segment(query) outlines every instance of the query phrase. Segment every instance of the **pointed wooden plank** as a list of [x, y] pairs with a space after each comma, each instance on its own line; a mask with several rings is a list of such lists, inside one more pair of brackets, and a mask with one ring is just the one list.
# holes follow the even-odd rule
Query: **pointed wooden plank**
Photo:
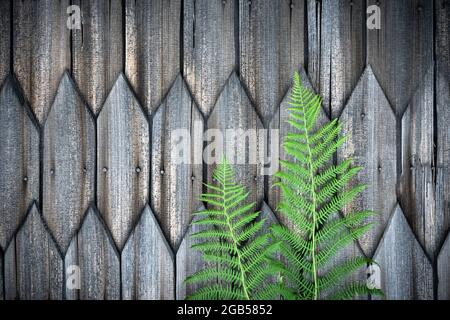
[[173, 300], [175, 295], [174, 290], [174, 258], [173, 253], [158, 223], [149, 206], [146, 205], [139, 222], [127, 242], [122, 253], [121, 267], [122, 298], [126, 300]]
[[226, 1], [220, 0], [186, 0], [184, 3], [184, 19], [183, 26], [184, 30], [183, 47], [184, 74], [202, 113], [207, 116], [212, 109], [224, 84], [233, 70], [235, 65], [235, 20], [237, 16], [235, 2], [230, 0]]
[[181, 0], [126, 0], [126, 53], [125, 70], [128, 78], [143, 104], [145, 110], [151, 113], [160, 104], [180, 70], [180, 28]]
[[431, 167], [434, 163], [434, 108], [433, 69], [431, 68], [424, 79], [422, 84], [415, 93], [402, 119], [402, 174], [400, 188], [400, 202], [405, 210], [405, 215], [411, 223], [412, 229], [430, 257], [434, 257], [438, 247], [443, 240], [442, 230], [447, 225], [441, 211], [438, 216], [435, 207], [435, 195], [434, 174]]
[[7, 250], [5, 264], [6, 284], [6, 297], [10, 299], [15, 298], [25, 300], [33, 300], [62, 299], [63, 295], [63, 262], [55, 244], [47, 230], [35, 204], [34, 203], [29, 212], [25, 222], [16, 235], [15, 242], [10, 245]]
[[411, 0], [388, 1], [368, 0], [366, 6], [379, 5], [381, 12], [381, 29], [367, 30], [367, 60], [374, 70], [375, 74], [394, 109], [398, 115], [402, 114], [417, 87], [422, 83], [425, 76], [433, 61], [433, 1]]
[[69, 246], [64, 262], [66, 273], [70, 266], [78, 266], [80, 271], [80, 290], [66, 288], [66, 299], [93, 300], [116, 300], [120, 299], [120, 268], [119, 255], [110, 236], [105, 228], [103, 221], [101, 221], [99, 214], [94, 208], [90, 207], [87, 212], [77, 237], [74, 237]]
[[94, 121], [87, 106], [80, 98], [67, 71], [61, 81], [55, 99], [44, 126], [43, 149], [43, 215], [62, 251], [66, 251], [72, 238], [79, 227], [80, 222], [89, 205], [94, 199], [95, 167], [95, 128]]
[[149, 126], [146, 118], [141, 108], [129, 87], [123, 74], [121, 74], [113, 87], [97, 120], [97, 155], [98, 159], [97, 170], [97, 199], [99, 208], [109, 228], [118, 247], [122, 248], [138, 215], [148, 201], [149, 185]]
[[70, 4], [69, 0], [54, 1], [50, 0], [44, 0], [38, 1], [27, 0], [23, 1], [15, 1], [13, 5], [13, 41], [14, 71], [18, 78], [29, 102], [40, 123], [45, 119], [58, 86], [59, 81], [65, 69], [70, 68], [70, 32], [66, 24], [68, 16], [66, 12], [67, 8]]
[[332, 118], [338, 117], [342, 111], [346, 102], [356, 85], [365, 65], [365, 50], [364, 46], [365, 40], [365, 13], [366, 9], [364, 1], [330, 0], [317, 1], [313, 0], [308, 0], [307, 4], [308, 10], [307, 14], [308, 24], [308, 72], [314, 87], [323, 99], [323, 105]]
[[348, 213], [365, 210], [372, 210], [378, 214], [367, 220], [375, 225], [370, 231], [360, 238], [359, 243], [368, 257], [372, 256], [382, 235], [390, 215], [396, 204], [397, 163], [396, 132], [396, 118], [387, 100], [374, 75], [370, 66], [368, 66], [351, 96], [340, 118], [342, 125], [342, 131], [348, 138], [337, 153], [338, 164], [349, 158], [354, 159], [354, 165], [364, 167], [352, 181], [351, 185], [368, 184], [367, 189], [359, 195], [357, 199], [343, 210]]
[[38, 199], [39, 195], [39, 131], [30, 118], [31, 113], [24, 103], [23, 98], [19, 92], [17, 83], [12, 76], [8, 76], [0, 90], [0, 202], [0, 247], [6, 250], [6, 247], [25, 215], [27, 210], [33, 199]]
[[398, 205], [395, 210], [387, 227], [386, 231], [374, 256], [374, 260], [379, 264], [381, 271], [381, 288], [385, 295], [385, 299], [392, 300], [426, 300], [433, 299], [433, 271], [430, 262], [424, 253], [407, 222], [399, 205]]
[[258, 112], [261, 116], [264, 123], [268, 123], [288, 88], [294, 71], [304, 64], [304, 7], [304, 0], [283, 0], [279, 1], [265, 0], [240, 0], [239, 5], [239, 61], [242, 80], [248, 90]]
[[[235, 181], [243, 185], [250, 194], [247, 200], [256, 204], [255, 208], [259, 207], [263, 197], [263, 185], [264, 177], [262, 174], [261, 161], [259, 161], [259, 150], [264, 141], [259, 133], [263, 126], [249, 99], [241, 85], [236, 73], [233, 73], [228, 80], [207, 122], [208, 133], [205, 138], [208, 145], [204, 151], [204, 159], [207, 165], [207, 181], [212, 184], [212, 175], [217, 163], [221, 161], [222, 155], [224, 154], [233, 168], [235, 175]], [[216, 149], [214, 153], [212, 149]]]
[[450, 5], [447, 0], [438, 0], [435, 4], [435, 10], [436, 24], [435, 33], [436, 45], [435, 49], [438, 63], [441, 67], [444, 73], [444, 74], [448, 75], [450, 71]]
[[[270, 161], [270, 166], [271, 171], [268, 176], [269, 188], [270, 188], [267, 192], [268, 203], [270, 207], [276, 209], [281, 200], [281, 194], [280, 189], [276, 187], [272, 187], [278, 180], [274, 175], [280, 168], [278, 159], [295, 162], [294, 158], [286, 153], [283, 147], [283, 142], [288, 133], [297, 131], [296, 129], [287, 123], [290, 112], [287, 108], [290, 108], [289, 102], [292, 94], [292, 86], [285, 96], [277, 111], [274, 115], [269, 125], [269, 148], [268, 153]], [[299, 73], [303, 85], [310, 90], [314, 91], [309, 79], [303, 68], [300, 68]], [[330, 120], [323, 109], [319, 112], [318, 121], [318, 125], [321, 126]], [[278, 212], [275, 212], [278, 218], [283, 225], [290, 227], [290, 223], [283, 215]]]
[[191, 213], [199, 204], [198, 198], [202, 191], [203, 174], [202, 170], [203, 136], [204, 125], [202, 116], [190, 95], [183, 78], [179, 75], [167, 96], [161, 105], [154, 113], [152, 131], [152, 159], [151, 182], [151, 204], [172, 247], [177, 250], [191, 218]]
[[120, 71], [122, 71], [124, 58], [124, 44], [122, 10], [122, 0], [105, 1], [101, 0], [76, 0], [71, 3], [79, 6], [83, 17], [83, 25], [81, 30], [72, 30], [72, 65], [74, 78], [87, 102], [95, 113], [99, 112]]
[[11, 27], [12, 25], [11, 20], [11, 16], [12, 10], [11, 1], [7, 1], [3, 0], [5, 1], [0, 1], [0, 34], [2, 35], [0, 39], [0, 85], [2, 84], [7, 75], [11, 69]]
[[450, 263], [450, 234], [449, 234], [442, 247], [438, 256], [437, 260], [438, 282], [438, 300], [450, 300], [450, 267], [449, 269]]

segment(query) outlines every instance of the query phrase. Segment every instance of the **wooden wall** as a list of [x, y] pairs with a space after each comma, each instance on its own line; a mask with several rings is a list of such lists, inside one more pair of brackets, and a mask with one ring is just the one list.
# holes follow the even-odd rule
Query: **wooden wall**
[[[286, 134], [285, 96], [289, 91], [293, 72], [299, 70], [304, 81], [323, 97], [323, 119], [340, 117], [349, 138], [336, 158], [352, 156], [364, 169], [358, 178], [371, 186], [347, 209], [368, 208], [379, 212], [372, 232], [342, 252], [342, 256], [361, 254], [375, 258], [381, 269], [381, 285], [388, 299], [450, 299], [450, 2], [446, 0], [129, 0], [0, 0], [0, 261], [0, 299], [180, 299], [196, 288], [182, 284], [185, 276], [201, 267], [200, 257], [190, 249], [192, 228], [188, 226], [193, 212], [202, 206], [197, 199], [204, 181], [210, 180], [212, 165], [177, 165], [171, 153], [170, 134], [174, 129], [193, 130], [195, 123], [200, 123], [200, 134], [193, 138], [190, 158], [201, 157], [201, 135], [204, 129], [280, 129], [280, 137], [268, 136], [269, 145]], [[256, 165], [243, 165], [236, 168], [239, 180], [248, 187], [261, 212], [275, 219], [279, 194], [271, 189], [272, 176], [260, 176]], [[381, 30], [366, 29], [366, 7], [377, 3], [381, 10]], [[68, 30], [66, 8], [71, 4], [81, 6], [82, 30]], [[70, 289], [73, 266], [80, 267], [81, 285], [79, 290]], [[353, 277], [365, 280], [364, 272]]]

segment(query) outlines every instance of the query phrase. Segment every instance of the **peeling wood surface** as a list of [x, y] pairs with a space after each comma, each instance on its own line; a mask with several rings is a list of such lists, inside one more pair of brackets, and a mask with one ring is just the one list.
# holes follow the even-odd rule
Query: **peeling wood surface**
[[203, 179], [202, 164], [204, 122], [201, 114], [191, 97], [183, 79], [180, 74], [160, 107], [155, 111], [153, 119], [152, 145], [151, 194], [152, 207], [161, 223], [171, 245], [176, 251], [191, 219], [191, 214], [199, 204], [198, 198], [202, 191], [202, 183]]
[[118, 247], [122, 248], [135, 222], [137, 217], [144, 207], [148, 200], [149, 186], [149, 126], [146, 118], [140, 106], [129, 87], [124, 76], [121, 74], [113, 87], [97, 120], [97, 199], [98, 207], [106, 222]]
[[115, 249], [114, 244], [103, 223], [97, 211], [91, 207], [88, 209], [87, 213], [77, 237], [74, 237], [66, 254], [64, 263], [66, 274], [70, 266], [78, 266], [80, 271], [80, 290], [71, 289], [66, 287], [66, 299], [71, 300], [116, 300], [120, 299], [120, 265], [118, 253]]
[[82, 18], [83, 22], [81, 30], [72, 30], [72, 69], [74, 80], [79, 84], [81, 92], [94, 113], [98, 113], [114, 83], [123, 67], [124, 53], [122, 15], [122, 0], [105, 1], [101, 0], [74, 0], [71, 5], [78, 5], [82, 13]]
[[0, 210], [0, 248], [5, 250], [8, 242], [12, 239], [28, 208], [34, 199], [38, 199], [39, 195], [39, 131], [30, 117], [31, 113], [24, 101], [12, 76], [8, 77], [0, 88]]
[[125, 26], [126, 32], [125, 36], [126, 40], [125, 72], [134, 89], [137, 93], [144, 108], [149, 113], [156, 109], [169, 89], [180, 70], [180, 30], [181, 0], [125, 0], [125, 13], [126, 17]]
[[383, 233], [390, 215], [396, 204], [397, 161], [396, 142], [396, 118], [369, 65], [357, 85], [339, 119], [342, 124], [342, 134], [348, 138], [337, 153], [338, 164], [348, 158], [352, 158], [354, 166], [364, 167], [355, 177], [352, 184], [368, 184], [367, 189], [358, 196], [356, 200], [345, 208], [345, 213], [366, 210], [373, 210], [377, 214], [366, 221], [374, 223], [373, 229], [360, 238], [359, 242], [367, 256], [372, 256]]
[[231, 73], [235, 65], [235, 42], [234, 38], [235, 32], [235, 19], [237, 19], [237, 13], [235, 1], [211, 0], [184, 0], [183, 48], [184, 74], [202, 113], [208, 115], [213, 107], [223, 86]]
[[174, 289], [174, 256], [170, 246], [166, 240], [158, 222], [147, 204], [138, 223], [127, 242], [122, 253], [121, 261], [122, 267], [121, 266], [122, 299], [147, 300], [173, 300], [175, 296]]
[[268, 124], [272, 115], [275, 111], [289, 87], [293, 74], [304, 62], [304, 0], [282, 0], [278, 1], [266, 0], [239, 0], [239, 55], [240, 73], [244, 84], [249, 91], [252, 100], [264, 124]]
[[400, 300], [429, 300], [433, 299], [433, 277], [431, 264], [415, 237], [404, 216], [401, 207], [397, 206], [389, 223], [382, 240], [375, 254], [374, 259], [380, 266], [381, 272], [381, 288], [385, 295], [385, 299]]
[[0, 32], [1, 36], [0, 41], [0, 86], [10, 71], [11, 67], [11, 30], [11, 1], [3, 0], [0, 3]]
[[94, 121], [87, 107], [78, 94], [69, 76], [66, 72], [57, 91], [54, 103], [45, 122], [43, 142], [43, 215], [47, 222], [62, 251], [66, 251], [73, 236], [78, 229], [81, 220], [90, 203], [94, 200], [95, 166], [95, 128]]
[[450, 267], [449, 269], [450, 263], [450, 235], [449, 235], [443, 245], [437, 260], [437, 264], [438, 278], [439, 279], [438, 286], [438, 300], [450, 300]]
[[67, 17], [66, 10], [70, 4], [69, 0], [56, 1], [52, 0], [32, 1], [13, 1], [13, 41], [14, 71], [37, 118], [41, 125], [46, 117], [64, 70], [70, 68], [70, 30], [66, 27]]

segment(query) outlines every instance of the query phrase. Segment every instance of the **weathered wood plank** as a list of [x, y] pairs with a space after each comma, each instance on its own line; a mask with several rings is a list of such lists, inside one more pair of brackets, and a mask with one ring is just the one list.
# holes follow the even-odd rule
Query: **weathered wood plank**
[[416, 89], [422, 82], [433, 61], [433, 1], [411, 0], [388, 1], [368, 0], [366, 6], [379, 5], [381, 12], [381, 29], [367, 30], [367, 59], [379, 81], [391, 104], [398, 115], [402, 114]]
[[173, 300], [175, 295], [174, 290], [174, 256], [170, 246], [149, 206], [146, 205], [139, 222], [127, 242], [122, 253], [121, 265], [122, 295], [122, 299], [157, 300]]
[[248, 90], [258, 112], [261, 116], [264, 123], [267, 124], [287, 91], [293, 74], [304, 62], [304, 11], [305, 7], [304, 0], [283, 0], [279, 1], [265, 0], [239, 0], [239, 58], [241, 77]]
[[94, 112], [98, 113], [114, 83], [123, 67], [124, 55], [124, 51], [122, 17], [122, 0], [116, 0], [108, 1], [100, 0], [74, 0], [71, 4], [80, 6], [83, 18], [82, 30], [72, 30], [72, 58], [73, 76], [87, 102]]
[[18, 89], [18, 85], [12, 76], [8, 76], [0, 90], [0, 205], [0, 247], [5, 249], [25, 215], [33, 199], [38, 199], [39, 195], [39, 131], [31, 119], [31, 113]]
[[377, 214], [366, 221], [374, 223], [373, 228], [360, 238], [359, 242], [366, 255], [371, 257], [375, 250], [397, 201], [396, 194], [397, 173], [396, 118], [385, 96], [374, 75], [369, 65], [362, 76], [344, 109], [340, 118], [343, 134], [347, 135], [347, 139], [337, 153], [338, 164], [351, 157], [354, 161], [354, 165], [364, 167], [352, 181], [352, 185], [361, 184], [368, 184], [367, 189], [359, 195], [357, 199], [345, 208], [346, 213], [365, 210], [373, 210]]
[[258, 152], [264, 143], [259, 132], [263, 127], [261, 122], [239, 80], [235, 72], [233, 73], [228, 80], [207, 122], [208, 133], [205, 138], [208, 142], [208, 145], [204, 151], [204, 160], [207, 165], [207, 179], [208, 183], [212, 184], [212, 175], [217, 163], [221, 161], [223, 154], [233, 166], [235, 173], [235, 181], [243, 185], [250, 194], [247, 200], [256, 204], [255, 208], [259, 207], [263, 197], [263, 186], [264, 178]]
[[436, 39], [435, 44], [436, 46], [435, 48], [438, 64], [442, 66], [440, 67], [444, 74], [448, 75], [450, 71], [450, 5], [447, 0], [439, 0], [435, 2], [435, 15], [436, 19], [435, 38]]
[[206, 116], [209, 114], [215, 103], [222, 88], [235, 66], [235, 42], [234, 35], [236, 31], [234, 25], [237, 13], [235, 11], [235, 1], [229, 0], [186, 0], [184, 3], [184, 21], [183, 26], [184, 30], [183, 45], [183, 68], [186, 81], [190, 87], [202, 113]]
[[4, 254], [0, 249], [0, 300], [4, 300], [4, 266], [3, 262], [4, 260]]
[[97, 120], [97, 185], [98, 207], [106, 222], [118, 247], [122, 248], [138, 216], [148, 201], [149, 185], [149, 126], [146, 118], [140, 106], [129, 87], [123, 74], [121, 74], [113, 87]]
[[181, 0], [126, 0], [126, 52], [125, 71], [128, 78], [143, 105], [144, 109], [150, 113], [158, 107], [180, 70], [180, 30]]
[[107, 231], [103, 222], [100, 217], [98, 212], [91, 206], [87, 212], [84, 220], [77, 236], [73, 238], [66, 254], [64, 264], [66, 272], [70, 266], [78, 266], [80, 271], [80, 286], [79, 290], [75, 289], [66, 288], [66, 299], [73, 300], [77, 299], [84, 300], [116, 300], [120, 299], [120, 268], [119, 255], [110, 236]]
[[438, 283], [438, 300], [450, 300], [450, 267], [449, 269], [450, 263], [450, 234], [449, 234], [442, 247], [438, 256], [437, 261]]
[[89, 110], [76, 91], [75, 86], [67, 72], [65, 72], [57, 92], [55, 99], [44, 126], [43, 149], [43, 215], [62, 251], [66, 251], [72, 238], [78, 229], [82, 218], [88, 207], [94, 199], [95, 167], [95, 125]]
[[70, 3], [69, 0], [54, 1], [50, 0], [42, 0], [38, 1], [27, 0], [13, 2], [13, 39], [14, 71], [18, 78], [29, 102], [40, 124], [46, 117], [64, 70], [70, 68], [70, 31], [66, 25], [68, 15], [66, 11]]
[[199, 204], [198, 198], [202, 191], [203, 174], [202, 170], [203, 138], [204, 124], [203, 119], [184, 82], [183, 78], [179, 75], [162, 104], [154, 113], [152, 132], [152, 158], [151, 181], [151, 203], [172, 247], [177, 250], [191, 218], [191, 213]]
[[435, 207], [435, 187], [432, 169], [434, 162], [434, 108], [433, 69], [431, 68], [412, 98], [402, 118], [402, 172], [400, 188], [400, 202], [405, 210], [405, 215], [410, 222], [414, 232], [430, 257], [434, 257], [438, 247], [443, 240], [437, 237], [442, 234], [441, 228], [444, 228], [445, 222], [443, 216], [438, 216]]
[[12, 10], [11, 5], [12, 2], [7, 0], [0, 0], [0, 34], [2, 35], [0, 39], [0, 86], [6, 77], [10, 73], [11, 67], [11, 19], [11, 14]]
[[389, 222], [386, 231], [374, 256], [374, 260], [379, 264], [381, 271], [381, 288], [385, 295], [385, 299], [392, 300], [426, 300], [433, 299], [433, 271], [430, 262], [420, 246], [407, 222], [399, 205], [398, 205]]
[[35, 203], [34, 203], [29, 212], [26, 220], [16, 235], [15, 241], [11, 243], [7, 250], [5, 264], [6, 284], [6, 297], [9, 299], [33, 300], [62, 299], [63, 295], [63, 262], [55, 244], [48, 232]]
[[308, 72], [314, 87], [323, 99], [323, 105], [325, 109], [332, 118], [338, 117], [343, 109], [347, 100], [355, 87], [365, 66], [365, 50], [364, 45], [365, 31], [365, 2], [361, 0], [352, 1], [344, 0], [326, 0], [320, 1], [308, 0], [307, 4], [308, 30]]
[[[267, 191], [268, 205], [272, 208], [277, 208], [281, 200], [281, 189], [272, 187], [279, 179], [273, 176], [275, 173], [280, 170], [278, 159], [278, 154], [280, 160], [295, 162], [295, 158], [286, 153], [283, 146], [283, 142], [288, 133], [298, 131], [296, 129], [287, 123], [290, 112], [287, 108], [290, 108], [289, 102], [292, 94], [292, 86], [283, 99], [279, 107], [271, 120], [269, 127], [271, 129], [269, 132], [269, 140], [268, 144], [270, 148], [269, 151], [271, 162], [270, 164], [273, 171], [268, 177], [269, 190]], [[300, 68], [299, 73], [303, 85], [310, 90], [314, 91], [309, 79], [303, 68]], [[328, 121], [329, 119], [325, 111], [322, 109], [318, 117], [318, 125], [322, 125]], [[276, 211], [274, 212], [283, 225], [290, 227], [290, 223], [283, 215]]]

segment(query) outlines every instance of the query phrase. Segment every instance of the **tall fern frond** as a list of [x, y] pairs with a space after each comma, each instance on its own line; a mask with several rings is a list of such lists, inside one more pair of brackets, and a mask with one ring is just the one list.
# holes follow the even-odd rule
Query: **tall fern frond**
[[263, 232], [264, 219], [258, 219], [260, 213], [251, 211], [255, 203], [244, 204], [249, 194], [242, 185], [234, 184], [234, 174], [230, 165], [224, 160], [217, 167], [213, 174], [215, 185], [206, 184], [210, 193], [202, 194], [200, 198], [208, 205], [208, 209], [195, 213], [196, 218], [192, 224], [203, 225], [203, 230], [191, 236], [200, 240], [198, 244], [191, 246], [201, 252], [204, 260], [214, 264], [215, 268], [205, 268], [186, 278], [185, 282], [200, 284], [200, 289], [186, 298], [190, 299], [227, 300], [273, 299], [281, 296], [288, 297], [293, 294], [279, 282], [269, 280], [277, 277], [281, 268], [279, 263], [272, 258], [280, 243], [272, 241], [269, 231]]
[[341, 126], [337, 120], [333, 120], [318, 128], [318, 117], [321, 106], [320, 97], [302, 85], [299, 74], [294, 75], [294, 84], [289, 103], [290, 116], [288, 122], [294, 130], [285, 137], [283, 146], [286, 153], [292, 157], [295, 161], [281, 161], [281, 171], [276, 174], [280, 181], [275, 184], [281, 189], [282, 197], [278, 210], [293, 225], [289, 229], [280, 225], [273, 226], [272, 231], [276, 239], [282, 241], [281, 252], [286, 261], [284, 273], [287, 279], [286, 284], [294, 290], [297, 299], [348, 298], [362, 294], [380, 294], [379, 290], [369, 289], [364, 284], [356, 283], [344, 286], [344, 281], [354, 272], [372, 262], [364, 257], [350, 259], [337, 266], [331, 263], [332, 258], [341, 250], [370, 229], [371, 225], [364, 222], [374, 213], [370, 211], [353, 212], [342, 217], [339, 213], [348, 203], [352, 202], [365, 187], [364, 185], [349, 186], [349, 182], [362, 168], [352, 166], [352, 160], [348, 159], [336, 165], [329, 165], [338, 148], [345, 142], [345, 137], [340, 136]]

